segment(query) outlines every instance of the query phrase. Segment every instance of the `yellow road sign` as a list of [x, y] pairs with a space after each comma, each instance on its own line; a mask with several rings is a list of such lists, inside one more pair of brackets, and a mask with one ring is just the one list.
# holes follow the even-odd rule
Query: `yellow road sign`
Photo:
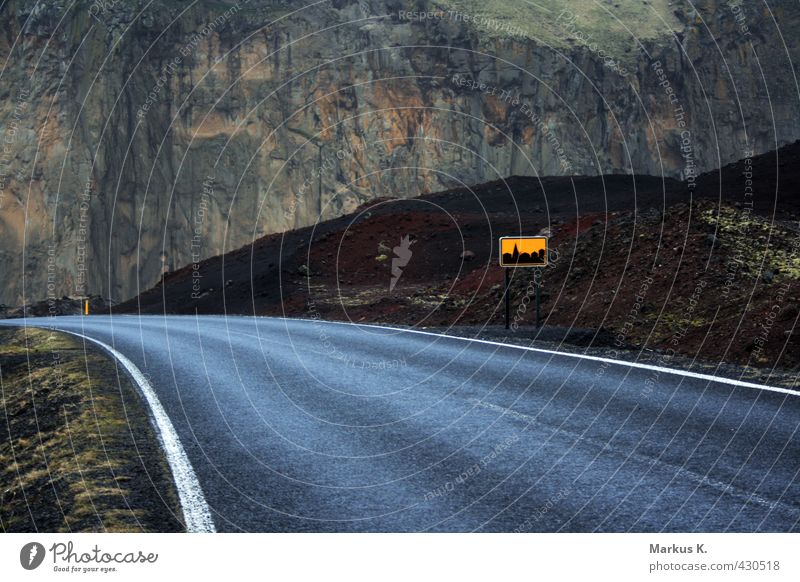
[[547, 237], [537, 236], [527, 236], [523, 237], [500, 237], [500, 267], [543, 267], [547, 265], [548, 258]]

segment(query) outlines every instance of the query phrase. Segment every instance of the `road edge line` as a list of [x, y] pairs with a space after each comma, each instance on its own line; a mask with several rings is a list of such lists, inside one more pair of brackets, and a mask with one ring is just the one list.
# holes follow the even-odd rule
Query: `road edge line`
[[112, 356], [123, 366], [139, 389], [151, 412], [150, 417], [170, 468], [177, 490], [184, 518], [187, 533], [217, 533], [211, 514], [210, 508], [206, 500], [194, 469], [171, 421], [148, 379], [131, 360], [109, 345], [96, 339], [77, 332], [56, 330], [61, 332], [80, 337], [97, 345]]
[[355, 323], [316, 319], [278, 317], [274, 319], [289, 321], [318, 322], [351, 326], [361, 326], [438, 337], [443, 337], [463, 341], [497, 346], [508, 347], [521, 350], [608, 363], [635, 368], [661, 372], [719, 383], [742, 387], [752, 388], [800, 397], [800, 391], [791, 389], [748, 382], [717, 376], [692, 372], [647, 364], [570, 352], [566, 352], [479, 339], [413, 329], [399, 328], [377, 324]]

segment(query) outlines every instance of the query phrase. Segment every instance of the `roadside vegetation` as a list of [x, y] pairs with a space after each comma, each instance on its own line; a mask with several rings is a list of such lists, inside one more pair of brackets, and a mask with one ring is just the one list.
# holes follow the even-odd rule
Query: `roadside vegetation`
[[129, 380], [105, 354], [69, 335], [42, 329], [0, 329], [0, 407], [2, 411], [0, 446], [0, 529], [5, 532], [165, 532], [182, 531], [181, 515], [169, 470], [138, 394]]

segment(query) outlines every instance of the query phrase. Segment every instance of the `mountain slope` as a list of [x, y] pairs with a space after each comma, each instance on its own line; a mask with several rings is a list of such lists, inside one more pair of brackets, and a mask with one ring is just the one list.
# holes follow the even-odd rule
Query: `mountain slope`
[[[114, 313], [262, 314], [427, 326], [495, 326], [503, 323], [503, 270], [496, 265], [498, 236], [549, 234], [554, 263], [545, 272], [542, 314], [549, 327], [607, 330], [597, 338], [606, 343], [621, 333], [620, 347], [663, 351], [708, 360], [790, 368], [800, 364], [797, 325], [800, 294], [800, 200], [796, 195], [800, 142], [701, 176], [693, 195], [684, 183], [645, 176], [519, 178], [433, 194], [413, 200], [379, 199], [350, 215], [309, 227], [266, 237], [233, 252], [168, 273], [160, 283], [138, 297], [115, 308]], [[534, 322], [530, 269], [513, 271], [514, 323], [528, 329]], [[412, 255], [392, 287], [394, 248], [404, 236], [412, 240]], [[757, 186], [752, 207], [743, 193], [750, 171]]]
[[[513, 176], [637, 173], [679, 178], [793, 141], [800, 136], [797, 92], [790, 63], [798, 57], [800, 7], [790, 0], [771, 3], [774, 13], [708, 0], [697, 3], [573, 0], [564, 15], [560, 3], [368, 0], [324, 2], [306, 10], [284, 0], [202, 1], [187, 5], [164, 0], [103, 3], [18, 0], [4, 3], [0, 16], [5, 33], [0, 39], [0, 125], [8, 152], [0, 161], [0, 273], [0, 303], [17, 304], [65, 295], [99, 295], [119, 302], [153, 285], [164, 271], [237, 248], [263, 236], [339, 216], [376, 197], [406, 197]], [[405, 16], [420, 10], [431, 18]]]

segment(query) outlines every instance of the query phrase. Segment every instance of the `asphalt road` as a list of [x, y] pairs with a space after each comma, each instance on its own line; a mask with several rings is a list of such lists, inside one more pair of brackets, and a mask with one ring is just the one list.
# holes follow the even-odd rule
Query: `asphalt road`
[[266, 318], [94, 316], [32, 320], [28, 322], [82, 333], [113, 346], [135, 363], [151, 382], [172, 421], [198, 477], [218, 531], [800, 531], [800, 397], [611, 364], [439, 337], [361, 326]]

